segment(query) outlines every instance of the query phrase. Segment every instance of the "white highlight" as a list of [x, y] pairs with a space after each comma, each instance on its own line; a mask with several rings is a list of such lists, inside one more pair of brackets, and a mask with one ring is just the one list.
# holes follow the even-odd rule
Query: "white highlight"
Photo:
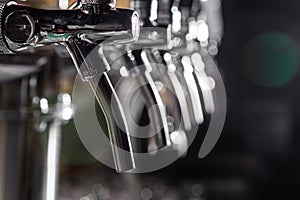
[[40, 101], [40, 106], [42, 113], [48, 113], [49, 109], [48, 100], [44, 98], [43, 97]]
[[63, 120], [70, 120], [71, 119], [73, 115], [73, 111], [71, 107], [68, 107], [64, 108], [62, 112], [62, 116]]
[[[175, 93], [178, 98], [179, 103], [183, 120], [185, 129], [189, 131], [190, 129], [191, 131], [192, 126], [189, 114], [187, 102], [185, 100], [185, 94], [180, 82], [179, 81], [176, 75], [176, 67], [173, 63], [171, 58], [172, 58], [170, 54], [169, 53], [165, 53], [164, 55], [164, 59], [168, 66], [168, 75], [175, 91]], [[173, 69], [175, 66], [175, 70]]]
[[157, 13], [158, 9], [158, 0], [152, 0], [151, 4], [150, 19], [149, 17], [150, 21], [154, 21], [158, 19]]
[[176, 148], [178, 152], [178, 155], [182, 155], [187, 151], [188, 147], [188, 141], [186, 135], [184, 131], [178, 130], [180, 131], [175, 131], [171, 133], [171, 139]]
[[46, 179], [45, 200], [56, 200], [57, 183], [58, 169], [58, 164], [60, 148], [61, 133], [61, 129], [60, 128], [61, 124], [59, 120], [55, 120], [51, 125], [49, 129], [49, 135], [47, 153], [47, 166], [46, 164], [47, 170]]
[[64, 106], [65, 105], [70, 105], [71, 103], [71, 96], [68, 94], [63, 94], [62, 98]]
[[59, 8], [62, 9], [67, 9], [69, 5], [68, 6], [69, 2], [68, 0], [59, 0]]
[[184, 73], [183, 73], [187, 84], [193, 108], [193, 112], [195, 120], [198, 124], [202, 124], [204, 122], [204, 118], [203, 113], [201, 102], [199, 95], [198, 96], [199, 92], [197, 86], [197, 84], [193, 75], [193, 66], [192, 68], [190, 57], [186, 56], [185, 55], [182, 59], [182, 64], [184, 68]]
[[125, 66], [122, 66], [120, 69], [120, 74], [124, 77], [128, 77], [129, 75], [129, 73]]
[[173, 12], [173, 18], [172, 27], [172, 31], [175, 33], [180, 31], [181, 29], [181, 17], [182, 19], [181, 13], [180, 11], [177, 11]]
[[215, 110], [215, 106], [213, 97], [212, 90], [216, 86], [214, 80], [210, 80], [213, 78], [211, 77], [209, 78], [206, 74], [205, 69], [205, 65], [199, 53], [194, 53], [191, 58], [192, 58], [192, 62], [195, 68], [195, 74], [199, 83], [203, 96], [204, 103], [205, 109], [208, 113], [212, 114]]
[[200, 20], [198, 21], [197, 22], [197, 30], [198, 28], [197, 34], [197, 38], [200, 42], [204, 42], [208, 40], [209, 36], [209, 28], [207, 24], [204, 20]]

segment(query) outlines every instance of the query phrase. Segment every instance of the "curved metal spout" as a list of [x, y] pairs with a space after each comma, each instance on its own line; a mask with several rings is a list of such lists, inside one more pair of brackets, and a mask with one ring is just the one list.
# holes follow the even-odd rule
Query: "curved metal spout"
[[[70, 54], [75, 63], [79, 73], [83, 80], [88, 81], [102, 110], [105, 117], [108, 128], [116, 169], [119, 172], [126, 172], [135, 169], [135, 165], [130, 137], [126, 118], [122, 107], [113, 85], [107, 73], [109, 71], [109, 67], [105, 58], [101, 52], [101, 46], [100, 48], [93, 44], [88, 45], [85, 43], [73, 38], [66, 42], [65, 46]], [[89, 54], [93, 54], [95, 52], [99, 53], [99, 55], [91, 56], [93, 58], [97, 57], [97, 60], [91, 60]], [[96, 52], [95, 49], [99, 48]]]
[[127, 172], [135, 169], [135, 164], [128, 126], [125, 117], [120, 101], [118, 97], [107, 73], [105, 71], [101, 76], [100, 80], [94, 79], [89, 82], [93, 90], [106, 119], [106, 122], [108, 126], [109, 136], [111, 141], [112, 151], [115, 163], [116, 170], [119, 172]]
[[[125, 43], [137, 40], [139, 33], [139, 17], [135, 11], [124, 9], [115, 9], [113, 1], [109, 0], [81, 0], [81, 7], [77, 6], [75, 10], [43, 10], [21, 5], [9, 0], [0, 0], [0, 53], [15, 53], [25, 49], [53, 44], [60, 44], [65, 46], [70, 54], [82, 79], [89, 82], [104, 113], [108, 125], [113, 154], [117, 171], [121, 172], [133, 170], [135, 166], [127, 124], [122, 108], [110, 79], [107, 74], [109, 67], [104, 61], [103, 65], [92, 60], [88, 60], [88, 55], [96, 49], [99, 43], [112, 36], [119, 36], [117, 43]], [[108, 42], [114, 43], [117, 41], [113, 40]], [[101, 61], [101, 55], [98, 55], [99, 59]]]
[[137, 81], [141, 84], [141, 92], [145, 98], [146, 107], [149, 112], [150, 118], [154, 122], [151, 122], [153, 131], [156, 133], [157, 141], [158, 148], [171, 145], [171, 143], [169, 135], [169, 131], [166, 118], [166, 115], [163, 102], [159, 93], [155, 85], [155, 82], [152, 77], [150, 73], [153, 71], [152, 66], [145, 51], [128, 51], [124, 55], [124, 59], [127, 65], [126, 65], [129, 70], [131, 70], [138, 66], [145, 66], [139, 68], [142, 72]]

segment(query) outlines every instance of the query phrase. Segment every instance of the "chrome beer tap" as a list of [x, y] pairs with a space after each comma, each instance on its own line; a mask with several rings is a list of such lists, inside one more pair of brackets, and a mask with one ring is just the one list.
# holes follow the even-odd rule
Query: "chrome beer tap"
[[[108, 76], [109, 66], [96, 63], [92, 60], [87, 59], [88, 55], [103, 41], [112, 36], [119, 36], [119, 40], [110, 42], [122, 43], [133, 42], [138, 38], [139, 32], [139, 17], [137, 13], [131, 10], [123, 9], [116, 9], [114, 0], [79, 0], [71, 6], [71, 10], [46, 10], [34, 8], [22, 5], [9, 0], [0, 0], [0, 20], [1, 24], [0, 33], [0, 54], [12, 54], [26, 49], [54, 44], [64, 45], [71, 56], [79, 74], [82, 79], [89, 82], [104, 113], [108, 126], [110, 139], [112, 144], [112, 150], [117, 171], [122, 172], [129, 171], [135, 168], [135, 164], [126, 120], [124, 116], [122, 107], [117, 103], [111, 106], [112, 98], [118, 102], [118, 98], [111, 83], [110, 77]], [[101, 75], [100, 81], [93, 80], [97, 75]], [[123, 154], [124, 150], [128, 153]]]

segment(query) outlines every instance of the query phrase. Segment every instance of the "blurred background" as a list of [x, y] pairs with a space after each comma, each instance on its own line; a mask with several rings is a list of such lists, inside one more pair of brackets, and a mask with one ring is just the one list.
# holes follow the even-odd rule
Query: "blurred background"
[[[224, 25], [224, 35], [216, 60], [224, 80], [228, 102], [226, 123], [221, 137], [213, 151], [205, 158], [199, 159], [198, 154], [201, 143], [199, 139], [193, 143], [186, 157], [159, 171], [140, 175], [118, 174], [112, 169], [106, 167], [93, 158], [83, 146], [77, 134], [72, 120], [63, 124], [59, 189], [59, 200], [71, 200], [75, 199], [86, 200], [102, 199], [123, 200], [131, 199], [151, 200], [225, 200], [274, 199], [299, 198], [298, 185], [300, 177], [300, 137], [298, 133], [300, 129], [300, 96], [297, 89], [300, 84], [299, 68], [300, 64], [300, 15], [299, 11], [300, 2], [296, 0], [288, 0], [284, 2], [279, 0], [223, 0], [222, 5]], [[46, 105], [51, 105], [51, 97], [53, 102], [60, 101], [64, 103], [71, 93], [76, 71], [69, 56], [62, 50], [49, 47], [16, 56], [0, 56], [0, 63], [11, 62], [18, 70], [17, 64], [34, 66], [19, 76], [35, 72], [35, 67], [44, 67], [41, 75], [19, 80], [18, 84], [13, 84], [8, 75], [1, 77], [1, 97], [5, 109], [23, 105], [27, 102], [12, 102], [9, 96], [20, 89], [16, 86], [21, 82], [29, 82], [31, 86], [38, 82], [40, 89], [36, 91], [49, 99]], [[31, 134], [6, 136], [1, 133], [0, 144], [6, 146], [5, 142], [10, 143], [17, 143], [20, 149], [11, 149], [1, 153], [1, 157], [6, 157], [11, 166], [19, 166], [16, 159], [11, 156], [10, 151], [19, 152], [24, 167], [29, 160], [35, 162], [38, 170], [27, 169], [21, 173], [13, 176], [22, 176], [26, 181], [40, 179], [42, 168], [38, 167], [45, 147], [35, 145], [47, 139], [44, 133], [50, 120], [42, 120], [31, 129], [40, 134], [39, 142], [32, 140]], [[52, 0], [30, 0], [21, 2], [43, 8], [66, 8], [72, 2]], [[1, 113], [1, 127], [9, 123], [20, 123], [24, 119], [14, 117], [14, 111]], [[22, 141], [30, 141], [31, 145], [27, 152], [35, 152], [23, 154], [21, 149]], [[127, 7], [129, 3], [119, 0], [117, 6], [122, 7]], [[41, 99], [36, 99], [38, 103], [45, 102]], [[31, 119], [26, 118], [27, 127]], [[24, 194], [24, 196], [34, 196], [34, 194]], [[39, 185], [39, 181], [35, 180], [34, 184]], [[0, 71], [6, 70], [0, 65]], [[43, 81], [38, 80], [42, 75]], [[35, 147], [41, 150], [36, 152]]]

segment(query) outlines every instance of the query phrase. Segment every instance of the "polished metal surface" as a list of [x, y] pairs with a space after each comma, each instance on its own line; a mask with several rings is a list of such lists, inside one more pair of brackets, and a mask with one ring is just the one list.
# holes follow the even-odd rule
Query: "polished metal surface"
[[[100, 105], [105, 113], [110, 132], [110, 137], [112, 141], [112, 148], [114, 153], [117, 170], [121, 172], [130, 170], [134, 168], [134, 163], [133, 156], [125, 161], [124, 156], [120, 155], [120, 152], [116, 152], [115, 144], [122, 148], [131, 152], [131, 145], [128, 131], [125, 127], [125, 134], [122, 134], [123, 131], [117, 125], [112, 117], [112, 110], [110, 110], [110, 100], [114, 95], [114, 89], [109, 82], [109, 76], [104, 78], [106, 84], [94, 83], [93, 78], [100, 74], [105, 74], [107, 70], [105, 65], [100, 68], [89, 63], [87, 57], [98, 44], [109, 37], [114, 36], [123, 36], [117, 42], [121, 43], [135, 41], [139, 33], [139, 19], [137, 13], [131, 10], [121, 9], [115, 9], [112, 1], [78, 1], [79, 4], [75, 6], [73, 10], [42, 10], [17, 4], [6, 4], [1, 15], [5, 25], [1, 29], [5, 38], [6, 46], [13, 52], [15, 52], [34, 47], [52, 44], [60, 44], [65, 46], [69, 52], [82, 79], [90, 82]], [[124, 120], [122, 108], [119, 104], [115, 104], [115, 109], [120, 115], [119, 120], [126, 126], [126, 118]], [[128, 164], [123, 165], [123, 161]]]
[[[3, 30], [4, 31], [2, 27], [0, 29], [0, 53], [2, 54], [6, 54], [11, 53], [11, 50], [9, 49], [7, 45], [7, 40], [6, 42], [4, 34]], [[5, 16], [3, 16], [4, 13], [4, 9], [9, 1], [10, 2], [12, 1], [5, 0], [1, 0], [0, 3], [0, 23], [3, 24], [5, 19]]]

